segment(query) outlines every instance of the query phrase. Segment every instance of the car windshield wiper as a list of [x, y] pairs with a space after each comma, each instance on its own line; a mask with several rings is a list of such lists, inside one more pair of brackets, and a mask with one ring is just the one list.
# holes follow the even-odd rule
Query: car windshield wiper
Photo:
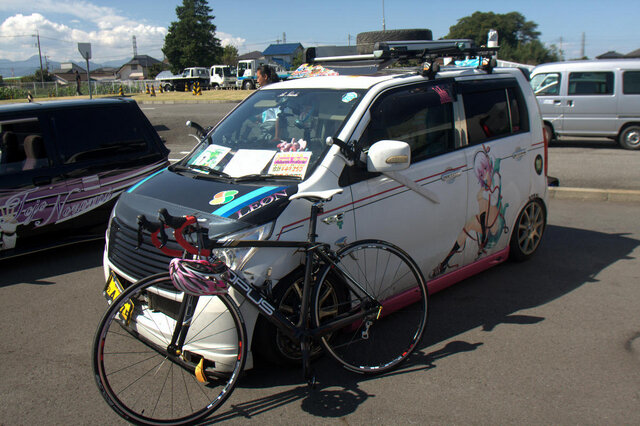
[[249, 174], [251, 175], [246, 175], [234, 178], [232, 179], [236, 182], [247, 181], [256, 181], [274, 179], [290, 179], [303, 180], [299, 177], [295, 176], [282, 175], [266, 174]]
[[191, 165], [186, 166], [178, 164], [173, 164], [175, 165], [171, 165], [169, 169], [172, 171], [177, 171], [194, 170], [203, 171], [210, 175], [215, 175], [213, 176], [225, 178], [231, 180], [232, 178], [231, 176], [224, 172], [216, 170], [210, 167], [203, 165], [189, 164]]

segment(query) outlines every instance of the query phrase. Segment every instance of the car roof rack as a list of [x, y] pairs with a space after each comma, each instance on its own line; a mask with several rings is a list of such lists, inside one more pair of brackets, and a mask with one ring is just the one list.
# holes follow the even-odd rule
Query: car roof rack
[[306, 62], [311, 65], [322, 64], [330, 64], [331, 67], [340, 69], [340, 74], [368, 74], [377, 72], [399, 61], [416, 60], [422, 62], [422, 74], [430, 79], [434, 78], [439, 69], [438, 58], [450, 57], [456, 60], [472, 57], [479, 57], [479, 67], [489, 72], [496, 66], [495, 56], [499, 48], [495, 47], [477, 46], [472, 39], [453, 39], [449, 40], [420, 40], [376, 42], [371, 53], [360, 53], [357, 46], [324, 46], [312, 47], [305, 49], [304, 56]]

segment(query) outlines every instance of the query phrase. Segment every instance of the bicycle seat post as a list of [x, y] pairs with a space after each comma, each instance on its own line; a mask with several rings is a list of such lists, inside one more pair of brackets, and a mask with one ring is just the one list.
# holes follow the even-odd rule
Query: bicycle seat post
[[315, 243], [317, 235], [316, 233], [317, 219], [318, 215], [323, 213], [324, 200], [323, 200], [312, 203], [310, 220], [308, 235], [308, 241], [311, 243]]

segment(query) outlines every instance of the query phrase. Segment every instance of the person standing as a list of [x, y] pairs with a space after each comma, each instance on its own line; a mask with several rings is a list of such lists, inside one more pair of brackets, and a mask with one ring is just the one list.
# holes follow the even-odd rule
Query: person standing
[[75, 71], [76, 89], [77, 95], [80, 96], [81, 94], [81, 78], [79, 73], [76, 69]]

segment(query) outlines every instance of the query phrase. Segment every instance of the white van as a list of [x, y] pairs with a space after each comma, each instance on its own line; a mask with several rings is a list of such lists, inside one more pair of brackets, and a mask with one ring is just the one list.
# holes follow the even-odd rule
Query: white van
[[610, 60], [570, 61], [545, 64], [536, 67], [531, 74], [531, 85], [538, 99], [547, 134], [550, 140], [556, 136], [582, 136], [605, 137], [616, 139], [623, 148], [640, 150], [640, 59], [616, 59]]

